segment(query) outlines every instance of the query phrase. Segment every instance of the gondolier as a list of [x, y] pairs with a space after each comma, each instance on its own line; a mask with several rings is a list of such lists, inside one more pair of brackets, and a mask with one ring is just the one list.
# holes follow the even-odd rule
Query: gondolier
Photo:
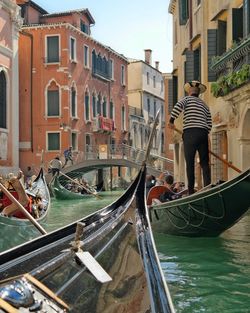
[[174, 122], [183, 110], [184, 115], [183, 122], [183, 134], [184, 154], [186, 162], [186, 168], [188, 183], [188, 188], [189, 194], [194, 194], [194, 189], [195, 177], [194, 173], [195, 157], [196, 152], [198, 151], [202, 170], [204, 187], [211, 183], [211, 177], [209, 163], [208, 135], [212, 127], [212, 123], [211, 114], [208, 106], [203, 100], [199, 98], [199, 94], [206, 91], [206, 86], [198, 81], [190, 81], [183, 86], [188, 95], [176, 103], [171, 113], [170, 121], [168, 125], [171, 129], [175, 129]]

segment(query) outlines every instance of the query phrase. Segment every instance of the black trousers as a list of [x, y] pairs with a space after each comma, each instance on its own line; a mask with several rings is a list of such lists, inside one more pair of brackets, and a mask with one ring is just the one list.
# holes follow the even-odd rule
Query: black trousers
[[211, 177], [209, 163], [208, 137], [208, 133], [207, 130], [200, 128], [190, 128], [183, 131], [184, 154], [186, 162], [186, 170], [188, 182], [188, 189], [190, 194], [194, 193], [195, 173], [195, 155], [198, 150], [200, 160], [200, 164], [202, 169], [203, 179], [203, 183], [205, 187], [211, 183]]

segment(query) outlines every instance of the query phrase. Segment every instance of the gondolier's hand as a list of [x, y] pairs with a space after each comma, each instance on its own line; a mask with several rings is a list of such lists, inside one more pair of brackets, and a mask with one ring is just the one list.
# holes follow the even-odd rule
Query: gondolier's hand
[[175, 129], [175, 127], [174, 123], [169, 122], [168, 125], [169, 128], [171, 129]]

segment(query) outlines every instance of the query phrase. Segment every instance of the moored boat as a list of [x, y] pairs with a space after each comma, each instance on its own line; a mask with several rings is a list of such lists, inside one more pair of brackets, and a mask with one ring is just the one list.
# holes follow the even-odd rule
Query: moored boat
[[150, 212], [152, 227], [154, 231], [167, 234], [185, 236], [202, 236], [211, 237], [218, 236], [239, 221], [249, 209], [250, 205], [250, 171], [249, 169], [229, 181], [206, 188], [202, 191], [197, 192], [192, 195], [178, 199], [150, 206]]
[[80, 193], [82, 192], [74, 192], [66, 189], [60, 182], [57, 175], [52, 180], [50, 184], [50, 188], [52, 192], [53, 195], [59, 200], [67, 200], [82, 199], [90, 197], [97, 196], [98, 198], [98, 192], [102, 189], [103, 183], [98, 185], [94, 190], [92, 189], [88, 192]]
[[[146, 169], [145, 164], [134, 181], [121, 197], [106, 207], [78, 221], [60, 229], [0, 254], [0, 276], [1, 282], [0, 289], [1, 305], [9, 306], [23, 312], [38, 310], [52, 312], [51, 306], [57, 312], [107, 312], [111, 313], [122, 312], [154, 312], [163, 313], [174, 312], [173, 306], [167, 285], [163, 276], [155, 246], [146, 205], [145, 192], [145, 183]], [[11, 297], [14, 293], [18, 297]]]
[[[33, 225], [28, 218], [20, 218], [16, 216], [6, 216], [0, 215], [0, 251], [7, 247], [13, 246], [27, 240], [31, 239], [40, 234], [40, 233]], [[38, 175], [33, 182], [30, 187], [25, 189], [26, 194], [31, 198], [36, 198], [38, 195], [41, 200], [41, 204], [38, 214], [33, 216], [38, 223], [45, 222], [50, 208], [50, 194], [45, 180], [44, 173], [43, 169], [41, 168]]]

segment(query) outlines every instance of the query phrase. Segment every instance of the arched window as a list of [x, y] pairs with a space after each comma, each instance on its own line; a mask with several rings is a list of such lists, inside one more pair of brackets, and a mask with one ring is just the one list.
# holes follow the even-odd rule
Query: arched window
[[59, 94], [59, 88], [56, 84], [55, 82], [51, 82], [47, 90], [47, 116], [54, 117], [54, 116], [58, 116], [60, 115]]
[[102, 105], [102, 110], [104, 118], [105, 117], [107, 117], [107, 105], [106, 98], [104, 98]]
[[93, 117], [96, 117], [97, 115], [97, 105], [96, 100], [96, 96], [93, 92], [92, 97], [92, 111]]
[[0, 73], [0, 128], [7, 128], [7, 86], [5, 73], [2, 70]]
[[114, 119], [114, 105], [112, 99], [110, 102], [109, 115], [110, 119]]
[[98, 94], [97, 107], [97, 114], [102, 115], [101, 112], [101, 96], [102, 95]]
[[85, 119], [86, 121], [90, 120], [90, 113], [89, 98], [89, 94], [86, 90], [85, 95]]
[[76, 92], [75, 87], [72, 87], [71, 90], [71, 115], [72, 117], [76, 117], [77, 116], [76, 103]]

